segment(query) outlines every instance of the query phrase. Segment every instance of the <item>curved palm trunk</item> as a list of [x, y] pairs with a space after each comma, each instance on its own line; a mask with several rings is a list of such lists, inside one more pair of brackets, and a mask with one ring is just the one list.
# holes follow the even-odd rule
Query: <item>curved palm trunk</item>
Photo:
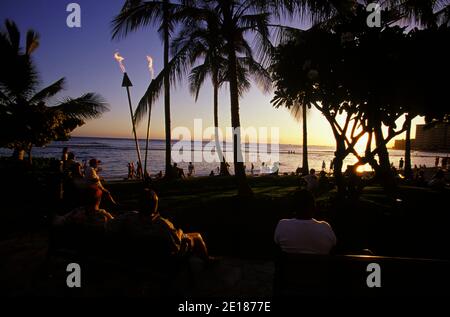
[[149, 107], [148, 112], [147, 132], [146, 135], [146, 146], [145, 150], [144, 167], [144, 179], [146, 179], [150, 177], [150, 174], [147, 169], [148, 167], [148, 157], [149, 145], [150, 131], [151, 117], [151, 113], [152, 107]]
[[406, 121], [407, 129], [406, 127], [405, 147], [405, 164], [404, 175], [407, 179], [411, 179], [412, 175], [411, 162], [411, 135], [410, 137], [411, 131], [411, 119], [409, 115], [406, 117]]
[[[170, 106], [170, 80], [168, 72], [164, 77], [164, 99], [165, 121], [165, 173], [165, 178], [171, 178], [172, 174], [171, 169], [171, 129]], [[164, 68], [168, 67], [169, 59], [169, 14], [168, 1], [166, 0], [164, 2], [163, 32], [164, 40]]]
[[227, 47], [228, 53], [228, 68], [230, 77], [229, 81], [230, 85], [231, 117], [232, 125], [234, 131], [233, 136], [233, 150], [234, 148], [233, 158], [235, 174], [238, 184], [238, 192], [240, 196], [251, 196], [253, 193], [247, 181], [244, 168], [240, 139], [240, 127], [239, 104], [239, 99], [237, 75], [236, 69], [237, 67], [237, 63], [235, 49], [233, 45], [232, 39], [228, 39], [228, 43]]
[[303, 131], [303, 148], [302, 167], [302, 171], [305, 175], [309, 173], [308, 161], [307, 134], [307, 110], [305, 105], [302, 105], [302, 111]]

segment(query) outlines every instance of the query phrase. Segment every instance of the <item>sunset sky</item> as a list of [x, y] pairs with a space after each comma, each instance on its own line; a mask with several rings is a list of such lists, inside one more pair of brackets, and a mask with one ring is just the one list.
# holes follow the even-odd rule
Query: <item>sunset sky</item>
[[[40, 46], [34, 55], [43, 82], [46, 86], [62, 77], [66, 77], [68, 84], [67, 90], [59, 98], [67, 96], [75, 97], [90, 91], [101, 94], [110, 105], [110, 111], [100, 119], [91, 121], [73, 133], [78, 136], [131, 137], [130, 115], [125, 91], [121, 86], [122, 75], [119, 67], [113, 57], [113, 53], [118, 50], [125, 59], [124, 63], [134, 86], [130, 89], [134, 108], [151, 80], [147, 66], [146, 55], [152, 55], [156, 74], [162, 69], [162, 44], [155, 28], [151, 27], [131, 34], [127, 38], [112, 41], [110, 23], [114, 16], [119, 12], [124, 0], [93, 1], [82, 0], [76, 1], [81, 7], [81, 28], [70, 28], [66, 26], [66, 6], [72, 1], [38, 0], [31, 1], [19, 0], [1, 0], [0, 5], [0, 15], [2, 27], [6, 18], [14, 20], [22, 32], [22, 45], [24, 45], [26, 29], [32, 28], [41, 34]], [[270, 103], [273, 94], [265, 95], [257, 89], [257, 84], [240, 101], [241, 127], [280, 127], [280, 143], [293, 144], [301, 144], [300, 126], [285, 109], [274, 109]], [[172, 128], [183, 126], [192, 129], [195, 118], [203, 118], [203, 126], [212, 126], [213, 122], [212, 89], [210, 84], [204, 86], [196, 103], [186, 87], [186, 82], [182, 82], [176, 88], [172, 88]], [[328, 124], [319, 112], [311, 111], [309, 121], [309, 144], [318, 145], [334, 145], [334, 139]], [[157, 103], [152, 113], [151, 138], [164, 138], [163, 97]], [[230, 126], [230, 112], [228, 86], [224, 86], [220, 94], [219, 103], [219, 119], [222, 128]], [[145, 124], [141, 124], [138, 129], [138, 137], [145, 137]], [[413, 123], [421, 123], [420, 118]]]

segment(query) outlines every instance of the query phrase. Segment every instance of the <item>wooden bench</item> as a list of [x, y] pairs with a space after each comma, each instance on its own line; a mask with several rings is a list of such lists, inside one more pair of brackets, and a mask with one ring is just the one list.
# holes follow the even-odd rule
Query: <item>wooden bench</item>
[[[324, 295], [339, 296], [343, 295], [372, 296], [386, 296], [394, 295], [425, 296], [445, 295], [450, 284], [450, 261], [444, 260], [376, 256], [354, 255], [338, 255], [332, 256], [289, 254], [282, 252], [276, 256], [275, 263], [274, 286], [274, 297], [288, 297], [306, 295]], [[381, 276], [381, 287], [368, 287], [367, 278], [372, 271], [367, 270], [369, 263], [376, 263], [380, 266]]]

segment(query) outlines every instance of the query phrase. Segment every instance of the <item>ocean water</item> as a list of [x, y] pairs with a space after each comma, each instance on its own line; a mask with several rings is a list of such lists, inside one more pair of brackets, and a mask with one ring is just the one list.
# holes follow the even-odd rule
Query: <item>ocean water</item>
[[[43, 148], [33, 148], [33, 156], [60, 158], [63, 147], [68, 147], [70, 152], [74, 153], [77, 161], [81, 162], [92, 158], [96, 158], [102, 161], [100, 174], [107, 179], [124, 179], [127, 175], [127, 163], [131, 161], [137, 162], [137, 155], [133, 139], [96, 138], [74, 137], [67, 142], [54, 142]], [[251, 160], [253, 161], [255, 174], [266, 173], [279, 161], [279, 173], [292, 172], [301, 165], [302, 157], [302, 147], [297, 145], [280, 144], [278, 149], [272, 147], [273, 155], [272, 159], [263, 156], [265, 145], [245, 144], [243, 152], [247, 173], [250, 173]], [[178, 161], [178, 166], [184, 169], [186, 174], [189, 161], [193, 162], [197, 176], [205, 176], [218, 167], [219, 162], [209, 162], [208, 157], [215, 157], [215, 153], [206, 142], [183, 143], [184, 148], [180, 149], [180, 144], [173, 143], [173, 157], [184, 155], [184, 161]], [[324, 160], [327, 171], [334, 156], [334, 147], [326, 146], [308, 146], [308, 153], [309, 167], [320, 171]], [[152, 175], [164, 170], [165, 140], [151, 140], [149, 154], [148, 169]], [[416, 151], [412, 151], [412, 164], [434, 166], [436, 156], [448, 156], [448, 154]], [[390, 160], [397, 166], [400, 158], [404, 156], [404, 151], [389, 149]], [[230, 172], [233, 173], [232, 155], [232, 143], [227, 143], [224, 151], [230, 166]], [[344, 167], [349, 164], [354, 164], [357, 160], [352, 156], [348, 156], [344, 162]], [[12, 154], [12, 150], [0, 148], [0, 156], [7, 156]], [[144, 160], [145, 140], [140, 140], [139, 144], [141, 149], [142, 160]], [[364, 170], [372, 170], [367, 164]], [[267, 146], [270, 155], [271, 147]]]

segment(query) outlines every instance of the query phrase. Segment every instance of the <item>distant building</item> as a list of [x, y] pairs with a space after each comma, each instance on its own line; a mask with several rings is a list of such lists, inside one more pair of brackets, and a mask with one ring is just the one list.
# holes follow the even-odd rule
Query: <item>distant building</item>
[[[411, 139], [411, 149], [414, 150], [431, 151], [450, 152], [450, 124], [437, 124], [432, 127], [425, 128], [425, 124], [417, 124], [416, 127], [416, 134], [415, 139]], [[401, 140], [395, 140], [394, 149], [405, 149], [405, 139]]]
[[414, 145], [414, 149], [418, 150], [441, 151], [450, 152], [450, 124], [437, 124], [433, 127], [425, 128], [425, 124], [416, 125], [416, 133]]

